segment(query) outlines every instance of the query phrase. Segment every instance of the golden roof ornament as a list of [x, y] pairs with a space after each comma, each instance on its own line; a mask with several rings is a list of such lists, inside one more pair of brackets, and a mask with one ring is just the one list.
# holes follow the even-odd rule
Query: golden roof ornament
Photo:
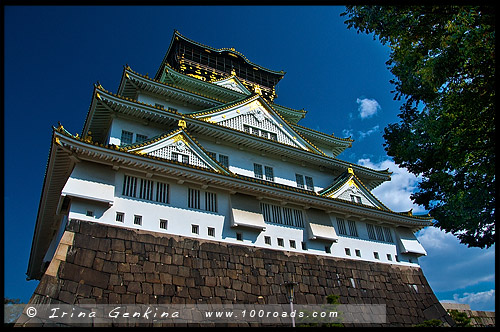
[[178, 126], [181, 128], [186, 128], [186, 121], [184, 119], [180, 119], [178, 123]]

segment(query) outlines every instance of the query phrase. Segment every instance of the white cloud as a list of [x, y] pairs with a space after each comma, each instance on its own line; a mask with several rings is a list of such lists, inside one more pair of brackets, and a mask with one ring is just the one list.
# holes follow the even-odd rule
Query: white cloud
[[343, 129], [342, 132], [343, 136], [346, 137], [351, 137], [352, 139], [353, 135], [353, 130], [351, 129]]
[[377, 125], [365, 132], [359, 131], [358, 132], [359, 136], [359, 140], [363, 139], [368, 136], [369, 136], [374, 133], [378, 131], [379, 127], [379, 125]]
[[381, 108], [381, 107], [378, 102], [374, 99], [370, 99], [366, 98], [361, 99], [357, 98], [356, 102], [357, 102], [359, 106], [358, 105], [359, 116], [363, 119], [371, 117], [377, 113]]
[[358, 164], [369, 168], [382, 170], [387, 168], [393, 173], [391, 176], [391, 181], [388, 181], [382, 184], [373, 190], [372, 193], [390, 209], [397, 212], [407, 211], [413, 208], [413, 213], [420, 213], [425, 214], [426, 212], [424, 208], [415, 204], [411, 201], [410, 196], [417, 188], [418, 178], [414, 175], [410, 173], [405, 169], [401, 168], [392, 161], [388, 159], [378, 163], [374, 163], [369, 159], [359, 159]]
[[[427, 252], [427, 256], [423, 256], [419, 258], [420, 265], [428, 282], [435, 293], [443, 293], [448, 299], [453, 296], [455, 300], [470, 304], [473, 310], [494, 310], [494, 291], [484, 291], [494, 288], [495, 276], [495, 245], [488, 249], [470, 248], [460, 242], [453, 234], [444, 232], [438, 228], [430, 226], [419, 231], [416, 235], [418, 239]], [[413, 207], [414, 214], [425, 214], [426, 212], [423, 207], [413, 204], [409, 197], [417, 188], [419, 178], [397, 165], [391, 160], [387, 159], [380, 162], [373, 162], [368, 158], [358, 160], [358, 164], [367, 167], [380, 170], [387, 169], [392, 172], [391, 181], [385, 182], [371, 192], [390, 209], [397, 212], [407, 211]]]
[[496, 290], [492, 289], [491, 290], [482, 292], [471, 293], [465, 292], [461, 297], [458, 293], [453, 295], [453, 300], [457, 302], [458, 303], [468, 303], [466, 304], [477, 303], [488, 302], [493, 300], [495, 296], [495, 291]]

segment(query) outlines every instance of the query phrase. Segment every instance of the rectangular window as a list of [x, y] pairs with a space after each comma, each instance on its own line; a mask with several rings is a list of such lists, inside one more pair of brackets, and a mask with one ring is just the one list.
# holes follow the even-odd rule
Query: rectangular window
[[272, 140], [278, 141], [277, 140], [277, 134], [273, 133], [269, 133], [270, 137], [268, 137]]
[[384, 238], [384, 236], [383, 231], [381, 226], [376, 225], [375, 228], [377, 239], [377, 240], [382, 241], [386, 240]]
[[304, 227], [304, 223], [303, 214], [301, 210], [293, 209], [294, 215], [294, 226], [299, 227]]
[[208, 236], [215, 237], [215, 228], [211, 227], [209, 227], [208, 226], [207, 231]]
[[351, 220], [348, 220], [349, 232], [351, 236], [358, 237], [358, 234], [355, 222]]
[[350, 248], [345, 248], [345, 254], [349, 256], [351, 255]]
[[159, 224], [159, 228], [161, 229], [165, 229], [166, 231], [167, 227], [168, 221], [164, 219], [160, 219]]
[[134, 215], [134, 224], [137, 225], [142, 225], [142, 216], [138, 215]]
[[282, 224], [285, 225], [299, 227], [304, 227], [303, 214], [301, 210], [294, 209], [292, 208], [282, 207], [278, 205], [274, 205], [265, 203], [261, 203], [261, 209], [265, 222]]
[[387, 259], [390, 261], [392, 261], [392, 257], [391, 254], [387, 254]]
[[284, 242], [283, 238], [277, 238], [277, 240], [278, 246], [283, 247], [284, 247]]
[[302, 188], [304, 188], [304, 180], [303, 175], [299, 174], [295, 174], [296, 176], [297, 187]]
[[345, 220], [341, 218], [335, 218], [337, 219], [338, 233], [342, 235], [347, 235], [347, 232], [345, 224]]
[[377, 252], [373, 252], [374, 257], [375, 259], [379, 259], [379, 253]]
[[86, 211], [86, 216], [93, 217], [94, 215], [93, 211], [89, 210]]
[[325, 252], [329, 254], [330, 252], [331, 254], [331, 247], [329, 246], [325, 246]]
[[124, 181], [123, 186], [122, 195], [132, 197], [136, 197], [137, 183], [137, 179], [138, 178], [126, 175], [124, 177]]
[[314, 191], [314, 186], [312, 177], [306, 176], [305, 177], [305, 181], [307, 190]]
[[251, 133], [251, 127], [247, 126], [249, 125], [244, 125], [244, 131], [247, 133]]
[[114, 219], [118, 222], [122, 222], [123, 224], [124, 220], [124, 213], [120, 212], [116, 212], [116, 219]]
[[371, 224], [366, 224], [366, 226], [368, 234], [369, 239], [374, 240], [376, 240], [376, 234], [375, 236], [374, 226]]
[[191, 225], [192, 227], [192, 233], [195, 234], [199, 234], [199, 225], [195, 225], [193, 224]]
[[216, 153], [214, 152], [207, 151], [207, 154], [212, 158], [216, 160]]
[[189, 208], [200, 209], [200, 191], [195, 189], [189, 188], [188, 189], [188, 206]]
[[262, 165], [254, 163], [254, 177], [256, 178], [263, 179], [263, 172]]
[[392, 243], [393, 241], [393, 240], [390, 228], [386, 227], [383, 227], [385, 236], [385, 240]]
[[266, 180], [270, 181], [274, 181], [274, 179], [273, 168], [269, 166], [265, 166], [265, 174]]
[[296, 244], [295, 240], [289, 240], [290, 249], [291, 248], [296, 248]]
[[205, 209], [206, 211], [217, 212], [217, 193], [205, 192]]
[[302, 250], [308, 250], [307, 247], [307, 243], [305, 242], [301, 242], [301, 246]]
[[239, 241], [243, 241], [243, 238], [242, 233], [236, 233], [236, 239]]
[[142, 142], [147, 140], [148, 139], [147, 135], [137, 134], [136, 135], [136, 143]]
[[359, 249], [355, 249], [355, 254], [357, 257], [361, 257], [361, 253]]
[[121, 137], [121, 145], [127, 144], [131, 144], [133, 141], [133, 133], [128, 131], [122, 130]]
[[140, 179], [139, 192], [139, 198], [142, 199], [149, 200], [153, 200], [153, 188], [154, 188], [152, 180], [142, 179]]
[[293, 212], [291, 208], [283, 207], [282, 211], [283, 213], [283, 220], [285, 225], [288, 225], [293, 226], [294, 224], [294, 219]]
[[228, 156], [226, 155], [219, 154], [219, 162], [228, 169], [229, 165]]
[[165, 183], [157, 182], [156, 189], [156, 201], [159, 202], [164, 203], [168, 203], [169, 201], [169, 185]]
[[189, 157], [188, 155], [180, 154], [176, 152], [171, 152], [171, 160], [187, 164], [189, 164]]
[[265, 244], [270, 245], [271, 245], [271, 238], [269, 236], [265, 236], [264, 238], [265, 242]]

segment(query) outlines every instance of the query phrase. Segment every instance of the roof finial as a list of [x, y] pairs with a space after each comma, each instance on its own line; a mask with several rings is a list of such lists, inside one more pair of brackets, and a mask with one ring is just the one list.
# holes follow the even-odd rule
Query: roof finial
[[184, 119], [180, 119], [178, 122], [178, 125], [179, 127], [184, 129], [185, 127], [186, 129], [186, 121]]
[[352, 167], [351, 166], [353, 165], [349, 165], [348, 170], [347, 168], [348, 173], [353, 174], [354, 176], [354, 172]]

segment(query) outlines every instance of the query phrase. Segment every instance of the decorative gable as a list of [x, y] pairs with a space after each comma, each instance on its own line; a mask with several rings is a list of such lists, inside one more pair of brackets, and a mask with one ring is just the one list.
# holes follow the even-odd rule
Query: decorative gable
[[379, 208], [380, 209], [389, 210], [386, 206], [381, 203], [366, 187], [354, 173], [353, 169], [349, 166], [348, 170], [335, 179], [333, 183], [328, 187], [320, 192], [318, 193], [323, 196], [340, 199], [363, 205]]
[[233, 76], [229, 77], [222, 80], [211, 82], [214, 84], [233, 90], [247, 95], [251, 95], [252, 93], [238, 80], [236, 76]]
[[230, 173], [208, 155], [204, 149], [183, 129], [178, 129], [173, 132], [161, 136], [155, 139], [127, 148], [128, 151], [157, 157], [202, 168], [214, 170], [223, 173]]
[[314, 151], [323, 154], [320, 150], [315, 147], [301, 136], [289, 125], [259, 96], [255, 95], [242, 101], [224, 106], [213, 110], [191, 115], [204, 120], [251, 134], [303, 149], [309, 151]]

